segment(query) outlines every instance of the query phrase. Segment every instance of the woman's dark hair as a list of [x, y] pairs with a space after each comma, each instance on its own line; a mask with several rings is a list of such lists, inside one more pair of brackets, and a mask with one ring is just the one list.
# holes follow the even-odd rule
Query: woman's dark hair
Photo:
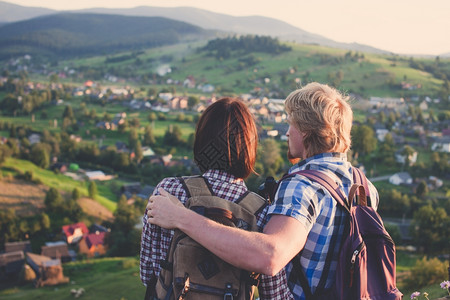
[[198, 122], [195, 135], [194, 150], [194, 159], [199, 168], [203, 172], [209, 169], [224, 170], [238, 178], [247, 178], [254, 170], [254, 166], [256, 158], [257, 140], [258, 139], [256, 127], [253, 116], [245, 104], [240, 99], [226, 97], [220, 99], [208, 107], [201, 116]]

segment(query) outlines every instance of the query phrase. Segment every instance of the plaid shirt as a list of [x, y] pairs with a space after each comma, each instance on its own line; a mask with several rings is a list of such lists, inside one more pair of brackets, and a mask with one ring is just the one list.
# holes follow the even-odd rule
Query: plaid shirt
[[[140, 264], [140, 273], [141, 281], [145, 284], [150, 281], [152, 276], [159, 276], [160, 272], [160, 262], [164, 260], [169, 249], [171, 240], [173, 235], [173, 231], [164, 229], [160, 227], [147, 223], [147, 210], [143, 218], [143, 227], [141, 239]], [[233, 176], [223, 171], [215, 170], [208, 170], [202, 175], [210, 184], [215, 195], [222, 198], [233, 202], [239, 199], [239, 197], [247, 191], [244, 181]], [[258, 285], [260, 299], [293, 299], [288, 287], [285, 273], [283, 269], [274, 277], [262, 275], [259, 287]], [[178, 198], [184, 204], [187, 200], [187, 194], [178, 178], [164, 178], [158, 185], [154, 194], [158, 194], [158, 188], [162, 187], [170, 193]], [[267, 208], [257, 215], [257, 225], [261, 232], [267, 221]]]
[[[337, 260], [345, 225], [348, 221], [348, 213], [341, 207], [337, 203], [326, 190], [319, 184], [311, 181], [305, 177], [297, 174], [282, 181], [277, 191], [274, 205], [270, 206], [268, 213], [290, 216], [298, 220], [305, 226], [308, 236], [300, 259], [300, 263], [307, 278], [313, 294], [317, 290], [330, 289], [335, 279]], [[309, 169], [324, 171], [329, 176], [335, 180], [347, 196], [353, 182], [352, 165], [347, 161], [346, 154], [340, 153], [323, 153], [302, 161], [291, 168], [288, 173]], [[295, 299], [306, 299], [303, 290], [296, 275], [290, 277], [293, 270], [293, 265], [291, 261], [285, 268], [289, 287]], [[374, 186], [369, 182], [370, 194], [374, 208], [378, 206], [378, 194]], [[327, 255], [329, 251], [333, 251], [333, 255]], [[320, 280], [323, 276], [327, 280]]]

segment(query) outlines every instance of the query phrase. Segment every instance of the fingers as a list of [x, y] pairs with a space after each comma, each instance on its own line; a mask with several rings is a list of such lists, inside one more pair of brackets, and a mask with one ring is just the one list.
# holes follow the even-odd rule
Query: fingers
[[158, 191], [162, 196], [169, 197], [171, 194], [167, 192], [167, 191], [160, 187], [159, 189], [158, 187]]

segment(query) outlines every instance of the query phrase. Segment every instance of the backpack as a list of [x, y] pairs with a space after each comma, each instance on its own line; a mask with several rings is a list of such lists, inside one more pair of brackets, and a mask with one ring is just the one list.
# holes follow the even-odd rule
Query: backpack
[[344, 196], [336, 182], [321, 171], [313, 170], [304, 170], [287, 175], [281, 179], [298, 174], [302, 175], [314, 182], [321, 184], [341, 206], [345, 208], [349, 214], [348, 230], [345, 231], [338, 257], [335, 282], [330, 290], [318, 291], [313, 295], [305, 274], [300, 266], [299, 253], [293, 260], [293, 271], [299, 279], [307, 300], [333, 299], [338, 300], [393, 300], [402, 299], [403, 294], [396, 288], [396, 256], [394, 242], [385, 229], [381, 218], [374, 208], [367, 204], [367, 200], [371, 200], [365, 195], [370, 195], [366, 176], [359, 169], [353, 168], [354, 183], [350, 189], [348, 199]]
[[[251, 273], [233, 266], [220, 259], [181, 231], [175, 230], [167, 257], [161, 264], [161, 273], [156, 283], [154, 299], [184, 299], [188, 300], [205, 299], [211, 300], [218, 299], [243, 299], [253, 299], [254, 288], [258, 283], [258, 274]], [[183, 184], [188, 195], [188, 199], [185, 206], [190, 209], [211, 219], [228, 226], [241, 228], [247, 230], [258, 231], [256, 215], [267, 205], [266, 200], [254, 193], [248, 191], [235, 203], [221, 198], [214, 195], [206, 179], [200, 176], [180, 177], [181, 184]]]

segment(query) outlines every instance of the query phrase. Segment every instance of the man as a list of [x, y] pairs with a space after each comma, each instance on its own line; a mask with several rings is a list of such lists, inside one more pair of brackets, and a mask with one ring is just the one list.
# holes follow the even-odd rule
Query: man
[[[303, 176], [296, 174], [282, 181], [275, 196], [275, 202], [269, 209], [270, 218], [262, 233], [245, 231], [220, 225], [180, 206], [178, 201], [160, 189], [161, 196], [151, 197], [148, 206], [148, 222], [167, 228], [178, 228], [227, 262], [245, 269], [269, 275], [274, 275], [284, 268], [289, 279], [289, 288], [296, 299], [306, 299], [298, 277], [293, 270], [293, 259], [298, 261], [306, 277], [312, 293], [322, 293], [331, 288], [335, 278], [337, 259], [348, 215], [344, 208], [340, 207], [325, 189]], [[300, 162], [291, 167], [288, 173], [306, 169], [320, 170], [335, 180], [342, 190], [347, 195], [353, 182], [352, 166], [347, 160], [347, 155], [351, 142], [350, 135], [353, 117], [352, 110], [345, 97], [329, 86], [317, 83], [311, 83], [293, 92], [286, 99], [285, 106], [288, 116], [289, 128], [286, 134], [288, 138], [288, 158], [302, 158]], [[376, 207], [378, 203], [378, 194], [373, 185], [369, 183], [371, 203]]]

